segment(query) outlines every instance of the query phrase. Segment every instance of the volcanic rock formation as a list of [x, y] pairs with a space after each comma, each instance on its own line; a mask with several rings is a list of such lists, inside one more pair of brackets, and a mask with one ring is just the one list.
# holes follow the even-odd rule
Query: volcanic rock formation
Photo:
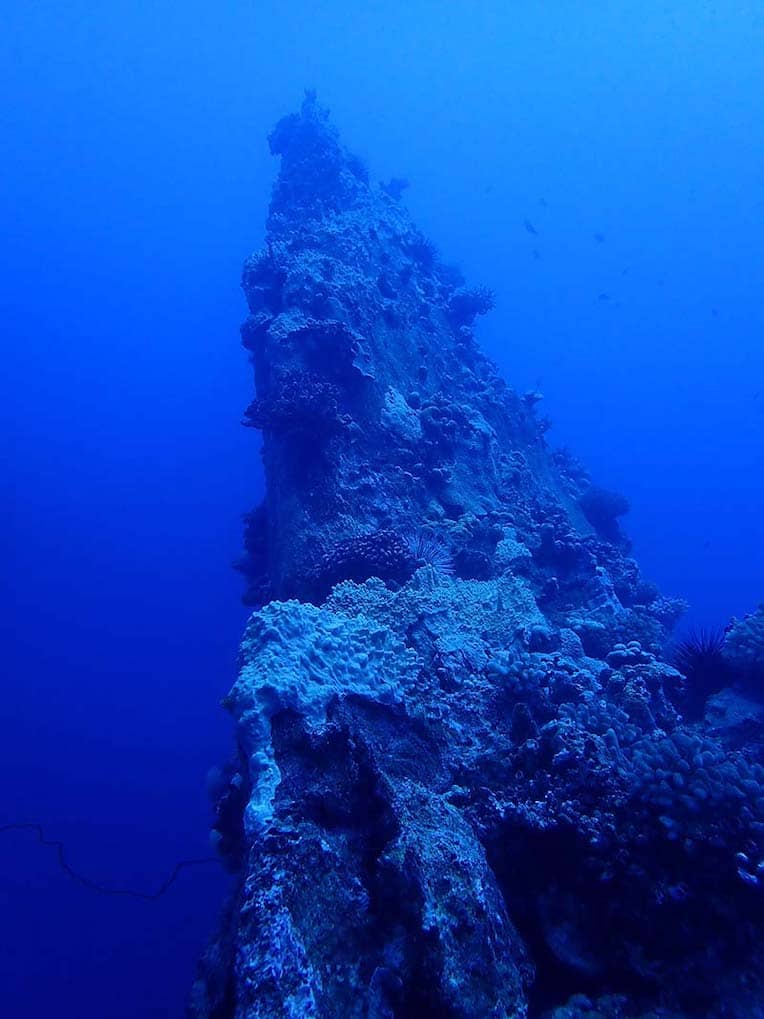
[[[624, 499], [598, 488], [569, 454], [548, 447], [535, 393], [522, 397], [508, 387], [475, 345], [474, 320], [491, 307], [491, 294], [469, 286], [412, 224], [396, 187], [373, 186], [365, 166], [343, 148], [323, 109], [308, 94], [300, 113], [281, 120], [269, 139], [282, 164], [271, 202], [265, 247], [244, 266], [243, 285], [250, 312], [241, 332], [255, 368], [256, 394], [244, 421], [262, 431], [267, 495], [247, 519], [243, 563], [253, 612], [242, 641], [240, 674], [226, 702], [236, 723], [238, 755], [217, 805], [220, 846], [236, 875], [233, 894], [200, 968], [189, 1012], [194, 1017], [357, 1019], [763, 1015], [762, 948], [764, 782], [761, 729], [734, 725], [734, 704], [717, 702], [712, 721], [687, 722], [680, 714], [684, 679], [663, 657], [681, 606], [641, 578], [616, 519], [627, 509]], [[734, 638], [753, 663], [751, 627]]]

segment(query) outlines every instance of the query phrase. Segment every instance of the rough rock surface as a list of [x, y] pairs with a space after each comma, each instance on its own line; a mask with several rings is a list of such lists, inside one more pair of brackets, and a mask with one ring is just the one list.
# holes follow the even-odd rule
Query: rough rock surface
[[[247, 261], [242, 279], [250, 313], [241, 333], [254, 365], [257, 392], [244, 421], [262, 430], [268, 494], [247, 520], [244, 570], [253, 611], [242, 645], [240, 674], [227, 701], [236, 723], [238, 755], [216, 807], [221, 848], [237, 875], [234, 892], [200, 967], [189, 1011], [195, 1017], [358, 1019], [762, 1016], [764, 761], [760, 707], [750, 698], [716, 696], [706, 719], [690, 725], [678, 712], [683, 677], [664, 660], [664, 648], [682, 607], [642, 579], [617, 522], [626, 501], [595, 486], [577, 461], [547, 445], [535, 395], [513, 393], [475, 346], [473, 320], [491, 307], [490, 293], [470, 288], [414, 227], [400, 201], [400, 182], [374, 187], [364, 166], [343, 148], [324, 111], [309, 94], [300, 112], [279, 122], [269, 141], [282, 166], [273, 192], [265, 248]], [[762, 629], [754, 618], [729, 643], [752, 671], [758, 667]]]

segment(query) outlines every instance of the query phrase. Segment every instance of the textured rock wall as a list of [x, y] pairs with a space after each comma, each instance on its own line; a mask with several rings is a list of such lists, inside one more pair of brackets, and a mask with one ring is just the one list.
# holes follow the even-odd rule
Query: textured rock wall
[[[242, 645], [240, 674], [227, 701], [236, 723], [238, 756], [217, 806], [220, 846], [237, 875], [235, 889], [193, 987], [191, 1014], [198, 1017], [333, 1017], [722, 1016], [760, 1016], [764, 797], [761, 728], [737, 724], [758, 710], [715, 697], [713, 718], [690, 724], [681, 714], [684, 679], [662, 656], [681, 607], [642, 579], [618, 525], [626, 501], [596, 487], [570, 455], [549, 449], [535, 394], [513, 393], [477, 348], [472, 325], [491, 305], [491, 294], [471, 288], [414, 227], [400, 201], [400, 182], [374, 187], [364, 166], [343, 148], [324, 111], [309, 94], [300, 113], [281, 120], [269, 142], [282, 162], [269, 213], [266, 247], [244, 265], [243, 284], [250, 312], [241, 334], [254, 363], [256, 394], [244, 421], [262, 431], [267, 495], [247, 521], [244, 570], [253, 611]], [[754, 661], [758, 631], [753, 623], [735, 635], [737, 654]]]

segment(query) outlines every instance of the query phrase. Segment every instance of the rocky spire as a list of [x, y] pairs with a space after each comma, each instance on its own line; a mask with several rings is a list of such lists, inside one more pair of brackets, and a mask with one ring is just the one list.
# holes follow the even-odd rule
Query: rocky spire
[[255, 369], [256, 394], [244, 422], [262, 431], [267, 493], [248, 519], [244, 570], [254, 611], [242, 642], [241, 671], [227, 702], [236, 722], [239, 753], [217, 805], [220, 849], [237, 873], [236, 888], [193, 991], [193, 1016], [407, 1019], [411, 1017], [638, 1016], [652, 1008], [674, 1015], [751, 1016], [761, 998], [763, 748], [730, 722], [741, 704], [715, 705], [715, 726], [683, 722], [684, 678], [661, 658], [680, 607], [642, 579], [618, 524], [626, 500], [595, 486], [576, 460], [547, 446], [536, 394], [516, 395], [477, 348], [473, 322], [493, 304], [490, 293], [470, 287], [411, 223], [396, 186], [373, 186], [363, 165], [343, 148], [324, 111], [309, 94], [300, 113], [281, 120], [269, 140], [281, 163], [268, 218], [266, 246], [244, 266], [243, 283], [250, 313], [241, 332]]
[[545, 445], [546, 421], [536, 417], [536, 393], [524, 399], [508, 388], [476, 346], [473, 322], [493, 305], [489, 291], [468, 287], [458, 269], [444, 263], [389, 189], [371, 184], [365, 167], [341, 146], [325, 112], [309, 94], [299, 114], [284, 118], [270, 135], [271, 150], [281, 156], [281, 169], [272, 196], [266, 246], [246, 262], [242, 280], [250, 311], [242, 333], [255, 367], [257, 393], [244, 421], [262, 430], [267, 492], [264, 504], [248, 518], [246, 571], [252, 603], [293, 596], [318, 600], [339, 580], [381, 575], [388, 581], [405, 581], [417, 564], [409, 540], [423, 532], [451, 550], [457, 577], [486, 579], [496, 575], [496, 548], [509, 528], [532, 553], [533, 583], [550, 611], [570, 611], [596, 600], [609, 616], [619, 615], [622, 633], [659, 645], [673, 610], [641, 579], [616, 522], [626, 503], [593, 486], [578, 463]]

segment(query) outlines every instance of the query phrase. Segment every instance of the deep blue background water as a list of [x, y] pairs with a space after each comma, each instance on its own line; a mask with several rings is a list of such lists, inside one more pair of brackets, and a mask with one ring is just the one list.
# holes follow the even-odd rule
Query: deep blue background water
[[[256, 436], [238, 425], [252, 382], [236, 333], [245, 310], [238, 288], [239, 263], [259, 243], [274, 166], [264, 134], [312, 85], [376, 177], [407, 176], [409, 207], [446, 257], [460, 260], [470, 279], [495, 288], [498, 308], [482, 326], [483, 341], [517, 388], [541, 388], [554, 424], [549, 440], [573, 447], [602, 483], [625, 491], [633, 506], [627, 525], [646, 573], [693, 604], [691, 620], [713, 624], [752, 609], [764, 595], [764, 259], [764, 16], [757, 4], [689, 2], [424, 2], [203, 4], [39, 1], [0, 12], [0, 306], [3, 352], [0, 392], [4, 632], [0, 822], [41, 819], [52, 837], [65, 839], [70, 863], [97, 880], [152, 890], [180, 857], [207, 854], [205, 771], [229, 752], [231, 735], [218, 702], [231, 683], [243, 611], [231, 562], [239, 552], [240, 514], [256, 502], [261, 486]], [[227, 884], [214, 866], [186, 873], [156, 904], [100, 896], [71, 884], [29, 834], [0, 835], [0, 1010], [4, 1016], [56, 1014], [59, 1019], [181, 1015], [193, 968]]]

